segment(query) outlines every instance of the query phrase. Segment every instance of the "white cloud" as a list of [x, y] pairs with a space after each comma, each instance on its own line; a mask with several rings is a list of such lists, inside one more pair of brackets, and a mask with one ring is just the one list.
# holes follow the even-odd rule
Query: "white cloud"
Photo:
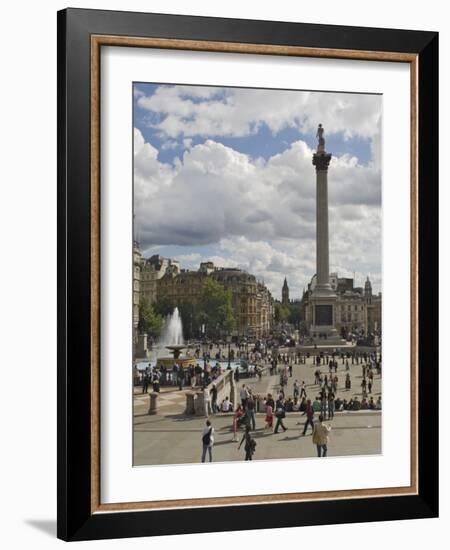
[[[288, 276], [293, 296], [299, 296], [303, 287], [315, 272], [315, 171], [311, 161], [313, 151], [302, 141], [295, 142], [283, 152], [266, 160], [256, 160], [210, 139], [185, 151], [182, 158], [173, 167], [159, 162], [156, 149], [150, 143], [145, 143], [139, 130], [135, 130], [135, 205], [136, 221], [142, 249], [163, 245], [186, 246], [186, 255], [176, 258], [188, 267], [210, 258], [219, 265], [241, 267], [264, 279], [274, 293], [278, 296], [284, 276]], [[373, 165], [361, 166], [355, 157], [343, 156], [334, 158], [329, 169], [330, 269], [334, 271], [353, 270], [380, 279], [381, 215], [380, 202], [381, 174]], [[204, 257], [192, 251], [192, 247], [206, 245], [215, 252]]]
[[157, 130], [164, 136], [172, 138], [198, 136], [228, 136], [241, 137], [256, 133], [261, 124], [265, 123], [274, 134], [287, 127], [294, 127], [305, 133], [315, 132], [318, 122], [323, 124], [328, 134], [343, 133], [345, 138], [358, 137], [371, 139], [379, 135], [381, 115], [381, 96], [366, 94], [356, 94], [279, 90], [174, 86], [159, 86], [152, 95], [140, 97], [137, 104], [145, 110], [161, 115], [162, 119], [157, 122], [152, 122], [151, 126]]
[[161, 147], [162, 150], [171, 150], [175, 149], [179, 147], [179, 143], [175, 140], [172, 140], [169, 139], [165, 140]]

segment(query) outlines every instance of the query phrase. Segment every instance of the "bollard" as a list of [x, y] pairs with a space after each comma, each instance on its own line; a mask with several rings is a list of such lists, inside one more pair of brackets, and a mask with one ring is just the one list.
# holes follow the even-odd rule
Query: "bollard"
[[265, 398], [260, 396], [257, 400], [257, 412], [261, 413], [265, 413]]
[[149, 394], [150, 400], [148, 414], [151, 415], [157, 414], [157, 399], [159, 394], [156, 392], [152, 392]]
[[196, 394], [196, 392], [187, 392], [186, 395], [186, 407], [185, 414], [189, 414], [190, 415], [195, 414], [195, 405], [194, 401]]

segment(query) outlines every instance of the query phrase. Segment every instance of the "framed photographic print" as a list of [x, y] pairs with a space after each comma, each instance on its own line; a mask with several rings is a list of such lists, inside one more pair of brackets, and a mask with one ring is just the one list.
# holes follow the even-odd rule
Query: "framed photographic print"
[[58, 13], [58, 263], [59, 267], [58, 378], [58, 537], [76, 540], [430, 517], [438, 515], [437, 271], [438, 37], [434, 32], [349, 27], [88, 10], [68, 9]]

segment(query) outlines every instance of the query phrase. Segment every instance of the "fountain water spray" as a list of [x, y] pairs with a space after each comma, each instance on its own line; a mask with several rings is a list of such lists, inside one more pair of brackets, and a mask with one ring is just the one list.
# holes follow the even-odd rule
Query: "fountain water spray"
[[162, 349], [170, 345], [184, 345], [183, 332], [182, 321], [177, 307], [175, 307], [173, 313], [167, 317], [164, 328], [163, 332], [159, 341], [159, 345]]

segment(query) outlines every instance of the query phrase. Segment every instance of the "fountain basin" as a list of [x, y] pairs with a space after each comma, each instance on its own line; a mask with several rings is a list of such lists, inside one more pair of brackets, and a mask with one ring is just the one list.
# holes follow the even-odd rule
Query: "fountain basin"
[[166, 356], [158, 357], [156, 363], [157, 369], [163, 366], [167, 369], [171, 370], [173, 366], [176, 362], [177, 365], [187, 369], [191, 366], [195, 367], [198, 361], [195, 357], [180, 355], [176, 358], [172, 355], [170, 356]]

